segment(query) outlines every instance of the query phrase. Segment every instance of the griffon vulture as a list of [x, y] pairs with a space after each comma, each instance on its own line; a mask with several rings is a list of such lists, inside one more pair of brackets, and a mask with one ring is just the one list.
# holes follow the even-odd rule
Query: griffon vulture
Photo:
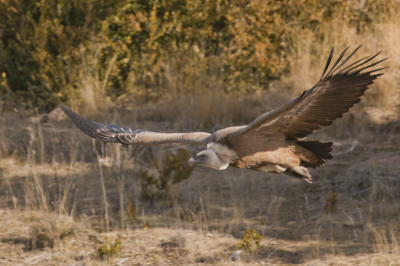
[[369, 69], [387, 58], [374, 63], [368, 63], [381, 52], [372, 57], [367, 57], [345, 67], [346, 62], [359, 50], [359, 46], [345, 60], [341, 62], [348, 48], [344, 50], [330, 70], [328, 70], [333, 54], [333, 48], [330, 54], [321, 78], [315, 86], [278, 108], [260, 116], [248, 125], [224, 128], [212, 134], [202, 132], [180, 133], [160, 133], [100, 123], [83, 118], [68, 107], [60, 104], [60, 107], [79, 129], [91, 137], [104, 142], [120, 143], [128, 145], [144, 145], [170, 143], [186, 143], [206, 146], [205, 150], [201, 151], [189, 160], [189, 165], [199, 165], [219, 170], [225, 170], [228, 166], [274, 173], [282, 173], [311, 182], [311, 176], [307, 168], [315, 168], [324, 164], [326, 160], [332, 159], [332, 142], [323, 143], [319, 141], [305, 141], [301, 139], [325, 126], [331, 125], [354, 105], [359, 102], [367, 89], [380, 74], [374, 74], [383, 68], [373, 70]]

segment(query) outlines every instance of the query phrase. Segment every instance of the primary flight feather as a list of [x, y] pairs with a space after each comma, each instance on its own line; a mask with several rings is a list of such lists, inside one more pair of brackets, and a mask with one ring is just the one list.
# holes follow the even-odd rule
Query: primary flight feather
[[225, 170], [228, 166], [274, 173], [282, 173], [311, 182], [311, 176], [308, 169], [320, 166], [327, 160], [332, 158], [332, 142], [324, 143], [317, 141], [303, 141], [302, 139], [317, 130], [330, 125], [361, 100], [361, 97], [376, 78], [382, 74], [375, 73], [383, 68], [361, 72], [383, 62], [386, 58], [377, 62], [368, 64], [372, 60], [381, 53], [361, 59], [345, 67], [345, 65], [361, 47], [357, 47], [346, 59], [342, 60], [348, 48], [344, 50], [332, 67], [328, 71], [334, 50], [332, 49], [320, 80], [315, 86], [278, 108], [260, 116], [248, 125], [222, 129], [212, 134], [203, 132], [181, 133], [160, 133], [100, 123], [86, 119], [74, 112], [67, 106], [60, 104], [60, 108], [68, 115], [78, 128], [91, 137], [101, 141], [134, 145], [144, 145], [170, 143], [186, 143], [206, 146], [207, 148], [189, 160], [189, 165], [200, 165], [219, 170]]

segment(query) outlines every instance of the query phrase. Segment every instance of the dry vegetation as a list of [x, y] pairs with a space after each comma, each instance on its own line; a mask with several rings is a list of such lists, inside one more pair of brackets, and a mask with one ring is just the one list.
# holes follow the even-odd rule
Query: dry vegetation
[[[0, 264], [11, 265], [213, 265], [400, 265], [400, 224], [400, 148], [399, 98], [400, 92], [400, 42], [399, 18], [391, 17], [376, 24], [372, 30], [362, 32], [339, 21], [326, 25], [334, 28], [321, 43], [314, 45], [312, 36], [302, 35], [293, 40], [293, 51], [287, 55], [291, 66], [289, 74], [250, 95], [224, 94], [217, 75], [200, 74], [199, 80], [205, 80], [216, 90], [188, 96], [171, 93], [156, 102], [144, 102], [143, 97], [127, 93], [112, 101], [101, 92], [106, 82], [86, 69], [81, 69], [79, 91], [70, 100], [73, 108], [95, 120], [137, 128], [166, 132], [203, 130], [214, 131], [227, 126], [245, 124], [261, 114], [276, 107], [315, 83], [320, 76], [331, 46], [339, 51], [348, 45], [364, 44], [357, 57], [361, 58], [383, 49], [383, 56], [391, 56], [385, 64], [390, 66], [371, 88], [361, 103], [332, 126], [312, 137], [335, 142], [334, 159], [312, 172], [315, 182], [311, 184], [284, 176], [232, 169], [217, 171], [197, 167], [173, 185], [173, 179], [165, 178], [167, 189], [159, 194], [156, 184], [150, 197], [143, 195], [143, 173], [154, 178], [165, 175], [169, 168], [164, 166], [168, 154], [170, 164], [187, 153], [179, 150], [186, 149], [193, 155], [199, 148], [180, 145], [166, 145], [150, 147], [126, 147], [96, 142], [83, 134], [57, 109], [48, 114], [38, 114], [37, 110], [16, 110], [4, 97], [0, 117]], [[246, 228], [257, 230], [260, 242], [250, 251], [243, 247]], [[170, 73], [170, 85], [184, 77], [178, 73]], [[96, 67], [88, 55], [87, 68]], [[178, 164], [171, 169], [180, 169]]]

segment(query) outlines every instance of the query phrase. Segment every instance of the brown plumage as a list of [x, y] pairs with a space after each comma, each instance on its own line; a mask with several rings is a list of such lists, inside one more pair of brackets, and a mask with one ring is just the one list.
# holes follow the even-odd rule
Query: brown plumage
[[268, 113], [262, 115], [246, 126], [231, 127], [220, 130], [212, 134], [202, 132], [182, 133], [158, 133], [100, 123], [83, 118], [64, 105], [59, 106], [83, 132], [92, 137], [102, 141], [135, 145], [140, 145], [170, 143], [186, 143], [207, 146], [207, 149], [199, 153], [189, 160], [189, 164], [205, 166], [220, 170], [226, 169], [228, 166], [275, 173], [282, 173], [311, 182], [311, 177], [307, 168], [313, 168], [323, 165], [325, 161], [334, 158], [330, 155], [333, 143], [322, 143], [318, 141], [303, 141], [302, 139], [322, 127], [330, 125], [361, 100], [361, 97], [376, 78], [383, 74], [373, 74], [383, 68], [361, 72], [383, 62], [386, 58], [375, 63], [367, 64], [381, 52], [370, 58], [367, 57], [345, 67], [350, 58], [359, 50], [359, 46], [345, 60], [341, 62], [348, 48], [344, 50], [328, 72], [333, 53], [333, 48], [330, 54], [325, 68], [319, 81], [315, 86], [278, 108]]

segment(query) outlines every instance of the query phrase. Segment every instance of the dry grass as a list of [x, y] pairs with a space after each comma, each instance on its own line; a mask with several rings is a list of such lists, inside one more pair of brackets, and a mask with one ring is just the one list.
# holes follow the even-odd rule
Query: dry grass
[[[238, 253], [236, 245], [246, 228], [251, 228], [265, 236], [257, 254], [239, 253], [237, 265], [267, 263], [318, 265], [346, 263], [350, 265], [374, 260], [375, 265], [395, 263], [399, 260], [398, 239], [400, 229], [397, 222], [400, 216], [398, 175], [399, 141], [399, 124], [376, 125], [365, 132], [347, 126], [352, 120], [348, 115], [342, 122], [319, 134], [323, 138], [336, 141], [335, 159], [312, 173], [315, 181], [312, 185], [287, 177], [233, 169], [220, 172], [196, 167], [191, 178], [173, 186], [168, 199], [151, 202], [142, 199], [140, 181], [138, 174], [140, 167], [151, 168], [153, 158], [167, 151], [175, 150], [177, 146], [169, 145], [153, 147], [124, 147], [93, 142], [70, 123], [49, 121], [39, 127], [37, 123], [25, 120], [9, 119], [4, 123], [13, 125], [1, 129], [11, 156], [3, 156], [0, 163], [1, 187], [0, 192], [2, 213], [0, 222], [3, 242], [0, 249], [4, 263], [45, 265], [58, 264], [128, 264], [132, 262], [144, 264], [202, 263], [232, 264], [231, 257]], [[122, 237], [122, 247], [119, 255], [109, 261], [98, 259], [96, 245], [88, 238], [95, 234], [100, 241], [106, 234], [114, 241], [119, 233]], [[179, 122], [160, 121], [147, 123], [149, 127], [170, 131], [180, 127]], [[183, 235], [185, 244], [183, 250], [174, 245], [169, 249], [160, 247], [160, 241], [169, 242], [179, 234]], [[330, 190], [338, 195], [339, 200], [333, 212], [325, 211]], [[155, 109], [152, 113], [137, 110], [137, 123], [145, 125], [147, 118], [159, 115]], [[135, 220], [126, 214], [127, 197], [137, 207]], [[106, 201], [102, 198], [99, 164], [103, 173]], [[129, 125], [128, 116], [115, 117], [115, 123]], [[108, 212], [108, 221], [111, 232], [107, 232], [106, 207]], [[44, 162], [39, 161], [42, 148], [45, 155]], [[105, 121], [114, 117], [107, 115], [98, 119]], [[144, 223], [150, 225], [150, 230], [143, 230]], [[338, 138], [334, 137], [335, 132], [344, 132]], [[40, 129], [43, 140], [38, 138]]]
[[[70, 217], [32, 212], [22, 212], [10, 210], [2, 210], [0, 218], [1, 231], [0, 236], [0, 262], [6, 265], [154, 265], [174, 265], [178, 264], [189, 265], [195, 264], [240, 265], [344, 265], [400, 265], [398, 261], [399, 256], [390, 252], [362, 253], [350, 256], [346, 254], [346, 250], [351, 247], [351, 243], [340, 245], [332, 241], [314, 240], [302, 241], [265, 237], [261, 242], [257, 254], [237, 251], [236, 246], [237, 240], [230, 235], [177, 228], [157, 228], [117, 231], [99, 234], [92, 230], [88, 224], [91, 218], [85, 217], [79, 221], [72, 221]], [[98, 246], [107, 239], [114, 242], [119, 236], [121, 240], [121, 249], [116, 257], [106, 257], [101, 259], [97, 251]], [[45, 237], [54, 241], [50, 247], [45, 241], [44, 246], [32, 246], [32, 243], [40, 243]], [[58, 227], [58, 233], [68, 228], [68, 233], [62, 236], [49, 229]], [[314, 258], [316, 252], [321, 252], [320, 257]]]
[[[150, 147], [128, 147], [94, 142], [75, 128], [70, 121], [55, 112], [44, 117], [35, 113], [6, 111], [0, 114], [0, 262], [6, 265], [169, 265], [173, 264], [264, 265], [278, 264], [321, 265], [399, 265], [400, 253], [398, 244], [400, 233], [400, 182], [399, 175], [400, 141], [398, 115], [400, 81], [398, 60], [400, 53], [397, 43], [400, 39], [399, 22], [397, 18], [376, 26], [374, 32], [359, 34], [341, 24], [318, 49], [305, 38], [298, 41], [295, 53], [291, 54], [292, 74], [279, 82], [274, 82], [269, 89], [249, 96], [228, 96], [214, 91], [202, 96], [169, 96], [163, 102], [145, 104], [137, 97], [125, 95], [113, 103], [101, 96], [102, 82], [82, 74], [82, 93], [85, 97], [86, 115], [97, 120], [137, 128], [166, 132], [200, 130], [215, 131], [226, 126], [248, 123], [258, 115], [274, 108], [313, 84], [320, 75], [331, 45], [340, 50], [348, 44], [365, 43], [358, 56], [368, 55], [384, 47], [384, 56], [391, 56], [386, 64], [391, 66], [370, 90], [359, 105], [332, 126], [317, 133], [314, 137], [335, 142], [335, 159], [312, 172], [315, 181], [312, 185], [285, 176], [230, 169], [221, 172], [197, 167], [190, 178], [172, 186], [169, 197], [164, 200], [149, 201], [142, 198], [139, 174], [140, 168], [151, 170], [154, 156], [160, 161], [163, 153], [183, 147], [194, 153], [199, 148], [180, 145], [166, 145]], [[236, 244], [247, 228], [254, 229], [264, 237], [257, 252], [253, 254], [238, 250]], [[115, 257], [100, 259], [97, 246], [108, 237], [113, 244], [121, 234], [121, 248]], [[337, 196], [334, 207], [326, 207], [333, 193]], [[85, 113], [77, 100], [73, 105]], [[127, 213], [127, 206], [137, 214]], [[137, 105], [128, 105], [131, 100]]]
[[283, 79], [289, 84], [297, 94], [301, 92], [306, 88], [312, 87], [315, 83], [325, 65], [327, 58], [332, 47], [334, 47], [336, 58], [346, 47], [351, 46], [350, 50], [355, 48], [360, 45], [363, 45], [354, 58], [360, 59], [367, 56], [371, 56], [382, 50], [381, 58], [389, 57], [384, 65], [390, 67], [384, 70], [385, 76], [378, 79], [372, 90], [369, 90], [363, 100], [364, 110], [368, 115], [368, 119], [376, 123], [390, 123], [398, 120], [399, 116], [398, 107], [400, 103], [400, 66], [398, 62], [400, 55], [400, 49], [398, 42], [400, 39], [400, 34], [397, 29], [400, 22], [400, 17], [395, 17], [384, 23], [377, 24], [373, 31], [369, 31], [358, 34], [356, 29], [350, 28], [345, 24], [339, 21], [335, 25], [335, 30], [329, 34], [323, 43], [318, 43], [316, 48], [316, 44], [311, 43], [311, 38], [304, 36], [296, 40], [295, 51], [290, 55], [292, 64], [291, 75]]

